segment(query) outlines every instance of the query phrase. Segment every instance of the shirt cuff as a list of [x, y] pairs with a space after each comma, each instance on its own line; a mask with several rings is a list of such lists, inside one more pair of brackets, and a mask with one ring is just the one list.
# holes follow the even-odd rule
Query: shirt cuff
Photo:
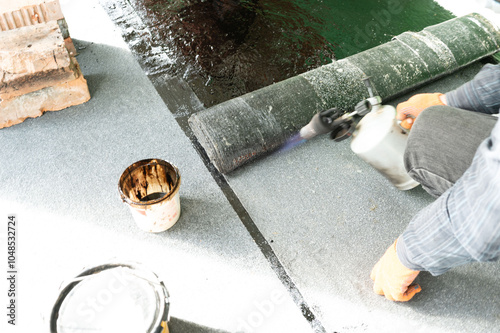
[[411, 262], [410, 258], [403, 235], [401, 235], [398, 239], [396, 246], [396, 251], [398, 258], [403, 266], [404, 266], [409, 269], [417, 271], [423, 271], [424, 269], [420, 266]]

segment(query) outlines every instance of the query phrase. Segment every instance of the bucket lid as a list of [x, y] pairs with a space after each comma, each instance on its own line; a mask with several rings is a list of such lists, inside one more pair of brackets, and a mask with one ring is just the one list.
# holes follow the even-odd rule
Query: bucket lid
[[50, 321], [50, 333], [117, 332], [160, 333], [168, 320], [169, 304], [169, 295], [164, 285], [155, 274], [136, 264], [107, 264], [85, 270], [75, 278], [67, 283], [61, 288], [59, 296], [52, 310]]

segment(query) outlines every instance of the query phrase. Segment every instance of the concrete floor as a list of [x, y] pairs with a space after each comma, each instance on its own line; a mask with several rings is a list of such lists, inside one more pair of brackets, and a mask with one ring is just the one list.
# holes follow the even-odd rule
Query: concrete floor
[[[197, 152], [179, 114], [172, 106], [183, 102], [190, 108], [199, 108], [195, 98], [175, 77], [158, 83], [147, 77], [121, 38], [120, 31], [112, 22], [96, 0], [63, 0], [61, 4], [79, 54], [77, 58], [88, 82], [92, 99], [85, 104], [43, 116], [0, 131], [0, 211], [5, 221], [7, 214], [16, 214], [19, 222], [18, 233], [19, 268], [18, 327], [7, 326], [9, 332], [42, 332], [48, 330], [47, 317], [62, 282], [75, 276], [82, 268], [116, 260], [142, 262], [157, 273], [165, 283], [171, 295], [171, 333], [212, 332], [499, 332], [500, 317], [499, 264], [474, 264], [457, 268], [437, 278], [423, 272], [417, 279], [424, 290], [408, 303], [393, 303], [373, 293], [369, 271], [385, 250], [403, 230], [414, 213], [434, 200], [419, 188], [401, 193], [352, 153], [347, 142], [334, 143], [326, 137], [318, 138], [284, 154], [276, 154], [239, 169], [225, 177], [216, 174]], [[173, 228], [161, 234], [149, 234], [138, 229], [126, 206], [119, 199], [117, 184], [122, 171], [134, 161], [154, 157], [171, 161], [179, 167], [182, 177], [181, 195], [182, 217]], [[470, 79], [482, 65], [475, 65], [426, 87], [419, 91], [447, 91]], [[164, 101], [168, 93], [158, 95], [159, 86], [178, 94], [176, 100]], [[6, 238], [5, 230], [1, 230], [2, 244]]]

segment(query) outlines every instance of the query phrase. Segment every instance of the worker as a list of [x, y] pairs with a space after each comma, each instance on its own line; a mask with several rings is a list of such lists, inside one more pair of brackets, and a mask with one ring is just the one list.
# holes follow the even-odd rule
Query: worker
[[497, 261], [500, 254], [500, 122], [496, 121], [500, 106], [500, 66], [488, 64], [470, 81], [449, 93], [418, 94], [397, 106], [397, 117], [401, 120], [416, 119], [409, 136], [404, 158], [408, 174], [421, 184], [423, 188], [437, 199], [413, 217], [406, 229], [387, 250], [373, 268], [371, 274], [375, 292], [393, 301], [407, 301], [422, 290], [420, 286], [413, 283], [420, 271], [428, 271], [434, 276], [440, 275], [455, 267], [472, 262]]

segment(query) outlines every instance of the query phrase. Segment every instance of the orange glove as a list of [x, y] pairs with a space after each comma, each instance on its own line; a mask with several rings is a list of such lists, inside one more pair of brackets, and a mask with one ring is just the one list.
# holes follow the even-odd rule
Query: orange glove
[[408, 100], [397, 105], [397, 120], [403, 120], [409, 117], [415, 118], [425, 109], [431, 106], [438, 105], [445, 105], [445, 95], [441, 93], [428, 93], [424, 94], [419, 94], [415, 95]]
[[396, 249], [397, 239], [387, 250], [381, 259], [377, 263], [372, 270], [370, 277], [374, 282], [374, 292], [380, 295], [385, 295], [386, 298], [393, 301], [408, 301], [417, 293], [421, 291], [421, 287], [418, 285], [411, 285], [412, 283], [419, 273], [419, 271], [414, 271], [407, 268], [400, 262], [397, 256]]

